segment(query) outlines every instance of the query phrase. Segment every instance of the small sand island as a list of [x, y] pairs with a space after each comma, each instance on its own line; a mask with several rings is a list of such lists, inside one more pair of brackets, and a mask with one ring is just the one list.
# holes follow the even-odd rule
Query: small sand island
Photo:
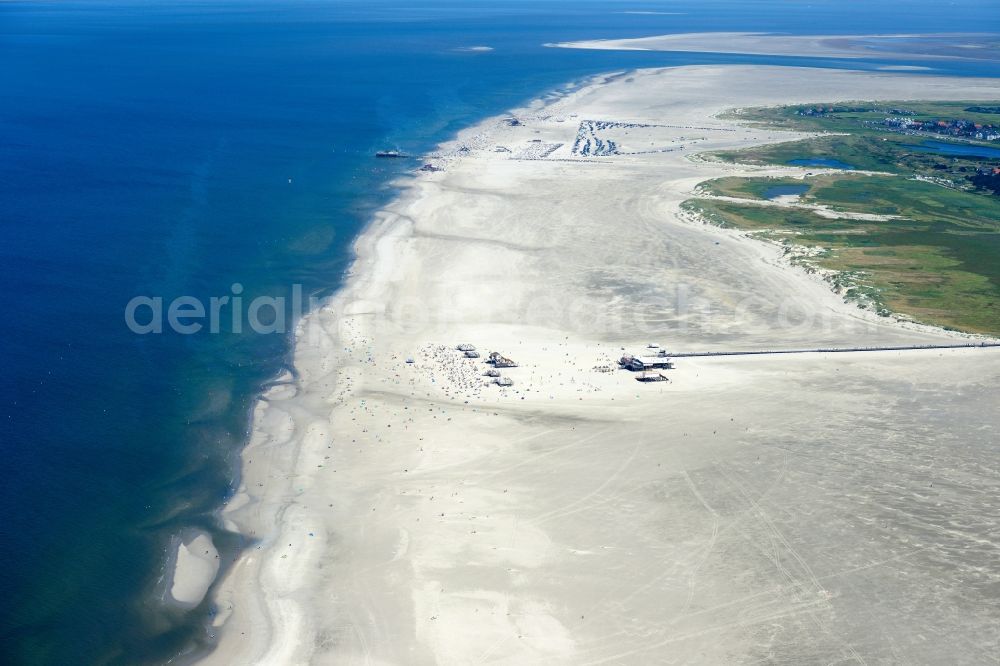
[[203, 600], [220, 567], [219, 556], [210, 535], [200, 530], [177, 539], [176, 550], [173, 559], [174, 568], [169, 580], [166, 599], [169, 603], [184, 608], [193, 608]]
[[[707, 218], [707, 205], [776, 210], [835, 210], [830, 197], [802, 202], [797, 180], [824, 167], [720, 159], [719, 155], [814, 138], [824, 129], [769, 124], [733, 111], [852, 100], [1000, 100], [1000, 80], [754, 66], [698, 66], [613, 74], [467, 129], [427, 159], [440, 168], [415, 173], [356, 243], [357, 258], [345, 289], [298, 328], [294, 380], [276, 385], [256, 407], [252, 440], [243, 453], [242, 486], [223, 516], [250, 544], [215, 590], [217, 646], [205, 663], [282, 664], [989, 663], [996, 660], [1000, 430], [996, 399], [1000, 354], [993, 338], [937, 329], [920, 318], [862, 308], [774, 240]], [[894, 217], [851, 207], [841, 219], [862, 225], [894, 224]], [[690, 355], [740, 350], [813, 350], [781, 355]], [[775, 178], [773, 192], [738, 179]], [[194, 601], [197, 591], [182, 585], [174, 596]], [[182, 556], [189, 561], [205, 544], [191, 542]], [[841, 354], [840, 348], [882, 350]]]

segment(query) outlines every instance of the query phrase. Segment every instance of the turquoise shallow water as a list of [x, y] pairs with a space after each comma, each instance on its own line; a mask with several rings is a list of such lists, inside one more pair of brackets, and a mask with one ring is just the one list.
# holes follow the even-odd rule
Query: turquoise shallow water
[[[542, 48], [543, 42], [707, 30], [859, 31], [984, 30], [981, 11], [953, 11], [943, 18], [931, 3], [909, 2], [905, 14], [887, 6], [817, 0], [806, 9], [783, 2], [705, 2], [673, 14], [629, 13], [660, 9], [655, 3], [539, 2], [261, 2], [0, 2], [0, 260], [0, 289], [6, 309], [2, 337], [6, 376], [0, 387], [0, 435], [7, 471], [0, 495], [0, 662], [43, 664], [156, 662], [202, 639], [211, 603], [185, 614], [158, 603], [158, 582], [170, 538], [189, 526], [213, 530], [227, 560], [239, 552], [239, 540], [218, 531], [214, 515], [232, 488], [254, 398], [263, 384], [286, 365], [290, 348], [287, 333], [235, 332], [227, 317], [219, 333], [136, 335], [125, 326], [124, 307], [134, 297], [231, 296], [237, 282], [246, 301], [258, 295], [287, 296], [296, 284], [308, 295], [330, 294], [349, 261], [349, 243], [377, 207], [393, 194], [387, 183], [413, 163], [371, 158], [376, 149], [397, 148], [417, 155], [469, 123], [589, 74], [636, 67], [716, 62], [761, 62], [870, 68], [881, 64], [692, 54], [589, 52]], [[991, 67], [980, 63], [945, 63], [950, 73], [983, 74]], [[962, 2], [973, 10], [988, 3]]]

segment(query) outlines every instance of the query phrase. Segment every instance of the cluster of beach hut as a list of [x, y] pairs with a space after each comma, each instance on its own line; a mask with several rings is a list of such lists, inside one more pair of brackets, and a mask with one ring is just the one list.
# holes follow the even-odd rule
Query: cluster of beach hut
[[457, 345], [457, 350], [462, 352], [466, 358], [479, 358], [480, 355], [475, 346], [467, 343]]
[[[491, 352], [487, 358], [486, 363], [491, 366], [483, 374], [487, 377], [493, 379], [493, 383], [502, 387], [509, 387], [513, 385], [513, 380], [509, 377], [503, 376], [501, 372], [501, 368], [512, 368], [517, 367], [517, 363], [511, 359], [497, 352]], [[463, 353], [466, 358], [475, 359], [481, 356], [474, 345], [467, 343], [463, 343], [456, 346], [457, 350]]]

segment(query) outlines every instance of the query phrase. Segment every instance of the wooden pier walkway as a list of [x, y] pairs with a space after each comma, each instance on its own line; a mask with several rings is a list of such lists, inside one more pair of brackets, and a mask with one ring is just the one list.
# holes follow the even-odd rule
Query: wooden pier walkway
[[847, 353], [893, 351], [929, 350], [976, 348], [991, 348], [1000, 347], [1000, 342], [980, 342], [976, 343], [888, 346], [866, 347], [822, 348], [779, 350], [719, 351], [669, 353], [670, 358], [695, 357], [762, 355], [825, 353]]

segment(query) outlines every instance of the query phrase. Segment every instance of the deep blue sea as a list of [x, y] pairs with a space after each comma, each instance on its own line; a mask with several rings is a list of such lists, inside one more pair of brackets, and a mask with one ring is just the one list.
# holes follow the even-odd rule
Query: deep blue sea
[[[372, 151], [389, 147], [420, 154], [465, 125], [592, 73], [647, 66], [728, 62], [763, 62], [870, 68], [878, 63], [687, 54], [581, 51], [543, 48], [543, 42], [712, 30], [752, 30], [822, 33], [1000, 30], [1000, 14], [993, 0], [874, 2], [850, 0], [733, 0], [604, 2], [545, 0], [391, 2], [158, 0], [144, 2], [0, 0], [0, 290], [3, 305], [0, 434], [4, 467], [0, 500], [0, 664], [146, 663], [162, 661], [204, 638], [210, 602], [186, 614], [166, 608], [155, 598], [168, 543], [182, 528], [199, 526], [213, 531], [226, 559], [242, 544], [217, 529], [214, 514], [232, 490], [254, 396], [289, 360], [288, 335], [244, 333], [135, 335], [125, 326], [124, 306], [135, 296], [226, 296], [240, 282], [246, 297], [286, 294], [297, 283], [309, 294], [330, 294], [348, 264], [350, 241], [392, 192], [386, 183], [414, 163], [373, 159]], [[998, 75], [989, 63], [933, 62], [949, 74]], [[462, 51], [468, 46], [490, 46], [493, 51]]]

